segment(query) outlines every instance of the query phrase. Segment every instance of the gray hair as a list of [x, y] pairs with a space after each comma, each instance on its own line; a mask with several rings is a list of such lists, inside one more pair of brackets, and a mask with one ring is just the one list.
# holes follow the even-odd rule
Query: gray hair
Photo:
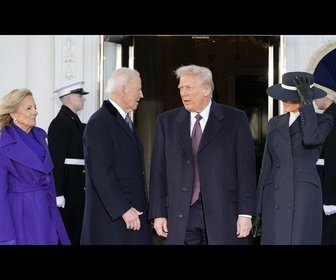
[[202, 85], [209, 86], [210, 86], [212, 93], [214, 90], [214, 85], [212, 73], [210, 69], [202, 66], [194, 65], [189, 65], [185, 66], [182, 66], [178, 68], [174, 71], [175, 76], [176, 74], [177, 79], [179, 79], [184, 75], [195, 75], [199, 76], [201, 81]]
[[112, 72], [112, 73], [107, 83], [107, 85], [105, 89], [105, 94], [109, 96], [115, 92], [118, 89], [123, 86], [127, 85], [131, 79], [135, 76], [140, 76], [140, 74], [137, 70], [129, 68], [123, 67], [121, 67]]

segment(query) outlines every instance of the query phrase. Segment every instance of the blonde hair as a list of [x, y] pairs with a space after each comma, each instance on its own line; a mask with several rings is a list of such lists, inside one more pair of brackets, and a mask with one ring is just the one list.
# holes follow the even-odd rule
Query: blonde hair
[[13, 124], [13, 120], [10, 115], [12, 113], [16, 111], [19, 105], [26, 96], [32, 96], [32, 92], [28, 89], [26, 88], [22, 88], [20, 89], [15, 89], [11, 91], [2, 98], [2, 102], [0, 105], [0, 134], [2, 129], [2, 128], [11, 124]]

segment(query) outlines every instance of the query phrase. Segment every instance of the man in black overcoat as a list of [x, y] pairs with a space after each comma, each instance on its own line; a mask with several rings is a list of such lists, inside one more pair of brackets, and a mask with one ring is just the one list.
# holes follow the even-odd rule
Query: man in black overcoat
[[322, 182], [323, 204], [323, 217], [322, 240], [322, 245], [336, 245], [336, 172], [336, 151], [335, 147], [336, 139], [336, 103], [335, 105], [336, 95], [336, 44], [320, 48], [312, 58], [312, 63], [311, 67], [314, 72], [316, 87], [320, 87], [327, 92], [327, 96], [321, 99], [318, 99], [314, 101], [317, 108], [325, 114], [331, 114], [334, 120], [332, 129], [326, 139], [324, 143], [321, 155], [317, 163], [317, 168]]

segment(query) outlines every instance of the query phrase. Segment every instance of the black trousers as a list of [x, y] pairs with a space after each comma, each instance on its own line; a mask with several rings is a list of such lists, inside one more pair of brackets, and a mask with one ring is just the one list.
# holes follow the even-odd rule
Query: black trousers
[[185, 245], [208, 245], [208, 242], [206, 232], [206, 228], [204, 214], [203, 204], [201, 196], [200, 197], [191, 207], [190, 205], [190, 207], [186, 232], [185, 239]]
[[322, 239], [322, 245], [336, 245], [336, 214], [330, 215], [326, 216], [328, 215], [323, 214], [323, 220]]

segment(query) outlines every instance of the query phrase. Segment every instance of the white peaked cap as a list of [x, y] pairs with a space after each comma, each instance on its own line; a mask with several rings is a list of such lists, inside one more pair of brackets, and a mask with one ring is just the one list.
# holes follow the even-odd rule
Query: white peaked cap
[[57, 93], [58, 97], [60, 98], [66, 95], [73, 93], [75, 93], [83, 95], [90, 93], [83, 90], [83, 86], [85, 82], [83, 81], [79, 81], [81, 82], [77, 82], [67, 85], [55, 90], [54, 93]]

